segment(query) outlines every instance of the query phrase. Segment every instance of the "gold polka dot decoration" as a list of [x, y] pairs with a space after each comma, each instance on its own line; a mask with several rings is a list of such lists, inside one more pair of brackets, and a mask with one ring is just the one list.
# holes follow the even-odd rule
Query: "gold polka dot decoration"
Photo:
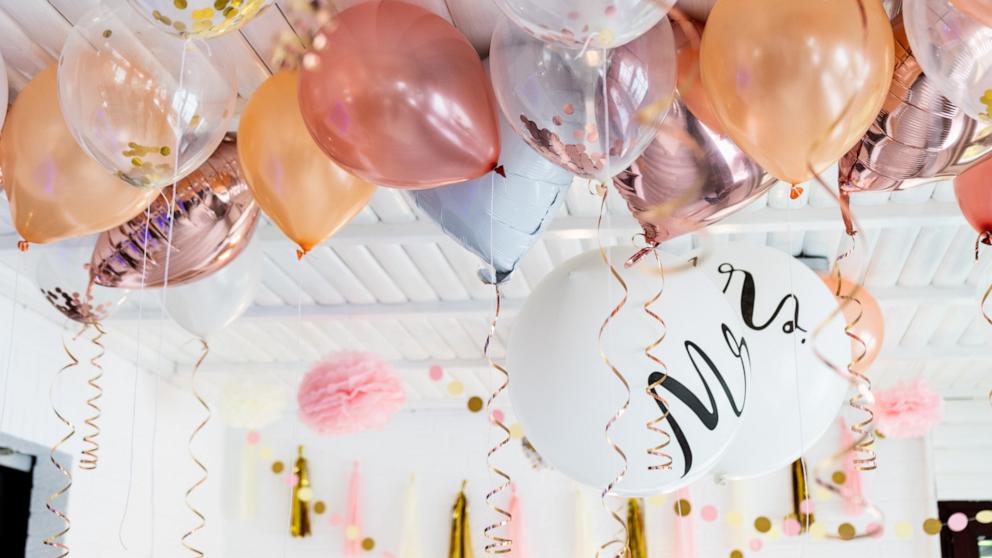
[[825, 528], [822, 524], [818, 523], [813, 523], [809, 528], [809, 532], [811, 537], [815, 539], [824, 539], [827, 533]]
[[647, 501], [648, 504], [654, 506], [659, 506], [664, 504], [665, 500], [665, 495], [653, 495], [648, 498]]
[[992, 523], [992, 510], [983, 510], [978, 512], [975, 519], [978, 523], [987, 525]]
[[727, 524], [733, 527], [740, 526], [742, 522], [742, 518], [740, 513], [735, 511], [731, 511], [725, 514], [725, 520]]
[[276, 461], [271, 465], [271, 469], [274, 474], [281, 474], [285, 469], [284, 463], [280, 461]]
[[314, 504], [313, 511], [319, 515], [325, 513], [326, 509], [326, 504], [322, 501], [317, 500]]
[[833, 483], [837, 485], [844, 485], [847, 481], [847, 477], [845, 473], [841, 471], [837, 471], [833, 473], [832, 478]]
[[685, 499], [681, 499], [676, 502], [674, 506], [674, 510], [677, 515], [681, 517], [686, 517], [690, 515], [692, 510], [691, 503]]
[[359, 530], [357, 526], [353, 525], [348, 525], [345, 530], [345, 536], [347, 540], [352, 541], [357, 540], [359, 536]]
[[854, 539], [857, 533], [855, 528], [852, 524], [848, 523], [842, 523], [838, 528], [838, 536], [843, 540], [850, 540]]
[[375, 540], [369, 537], [366, 537], [361, 544], [362, 548], [366, 551], [372, 551], [375, 547]]
[[762, 516], [755, 519], [754, 524], [754, 528], [760, 533], [767, 533], [771, 530], [772, 524], [770, 519], [766, 517]]
[[897, 538], [902, 539], [910, 539], [912, 536], [912, 527], [910, 523], [905, 521], [901, 521], [896, 523], [894, 531]]
[[923, 531], [928, 535], [934, 536], [939, 534], [942, 529], [943, 525], [939, 519], [933, 518], [928, 518], [923, 524]]
[[450, 382], [447, 386], [448, 393], [452, 396], [460, 396], [464, 391], [464, 384], [458, 380]]
[[739, 550], [734, 550], [729, 554], [730, 558], [744, 558], [744, 553]]
[[477, 396], [473, 396], [468, 400], [467, 405], [468, 410], [473, 413], [477, 413], [482, 410], [484, 403], [482, 399]]
[[259, 457], [266, 460], [272, 458], [273, 454], [273, 450], [268, 447], [263, 447], [259, 449]]

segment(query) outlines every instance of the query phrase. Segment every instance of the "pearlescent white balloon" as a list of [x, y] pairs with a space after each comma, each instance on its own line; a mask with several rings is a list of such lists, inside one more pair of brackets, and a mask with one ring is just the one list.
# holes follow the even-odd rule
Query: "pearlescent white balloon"
[[676, 0], [495, 0], [496, 3], [513, 22], [540, 40], [574, 48], [586, 46], [594, 48], [612, 48], [634, 40], [660, 21], [674, 4]]

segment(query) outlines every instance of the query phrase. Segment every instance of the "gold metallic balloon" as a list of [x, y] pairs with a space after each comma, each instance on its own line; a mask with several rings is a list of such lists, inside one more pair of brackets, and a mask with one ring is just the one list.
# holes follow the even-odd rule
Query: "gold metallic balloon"
[[773, 176], [790, 183], [803, 182], [839, 159], [869, 128], [881, 108], [891, 81], [894, 56], [892, 29], [881, 3], [876, 0], [719, 0], [709, 16], [701, 44], [701, 78], [721, 122], [733, 140]]
[[8, 197], [12, 218], [19, 234], [31, 243], [44, 243], [100, 232], [125, 222], [143, 210], [158, 194], [158, 190], [133, 188], [108, 172], [81, 149], [64, 123], [59, 105], [55, 65], [40, 73], [22, 90], [8, 115], [0, 142], [0, 178]]
[[274, 74], [257, 89], [242, 113], [238, 133], [238, 152], [246, 179], [259, 206], [288, 237], [298, 244], [304, 253], [332, 235], [362, 210], [375, 190], [374, 185], [353, 175], [329, 159], [312, 139], [303, 121], [298, 105], [298, 73], [286, 71]]

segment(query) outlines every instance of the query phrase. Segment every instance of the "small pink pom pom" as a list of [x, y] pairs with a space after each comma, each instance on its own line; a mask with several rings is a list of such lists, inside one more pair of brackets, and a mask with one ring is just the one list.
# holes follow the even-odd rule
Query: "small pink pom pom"
[[900, 383], [887, 390], [876, 392], [876, 402], [873, 408], [878, 430], [886, 436], [894, 438], [906, 438], [923, 437], [943, 419], [943, 398], [924, 379]]

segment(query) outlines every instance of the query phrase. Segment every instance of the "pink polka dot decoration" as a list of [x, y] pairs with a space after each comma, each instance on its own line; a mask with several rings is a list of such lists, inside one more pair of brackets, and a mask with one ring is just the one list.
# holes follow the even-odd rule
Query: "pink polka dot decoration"
[[295, 487], [299, 483], [299, 479], [296, 475], [292, 474], [288, 474], [283, 477], [283, 481], [286, 486], [291, 487]]
[[708, 505], [701, 508], [700, 515], [703, 521], [708, 522], [712, 522], [716, 521], [718, 517], [718, 511], [714, 506]]
[[492, 420], [495, 422], [503, 422], [505, 418], [504, 414], [501, 410], [497, 409], [492, 412]]
[[256, 431], [252, 430], [247, 433], [245, 438], [245, 442], [250, 445], [256, 445], [260, 442], [261, 438], [260, 434]]
[[882, 538], [884, 535], [884, 526], [878, 523], [869, 523], [866, 527], [866, 533], [870, 534], [871, 538]]
[[965, 530], [968, 525], [968, 519], [966, 515], [959, 512], [950, 516], [947, 522], [947, 525], [950, 530], [954, 532], [960, 532]]
[[298, 393], [300, 420], [319, 434], [334, 435], [349, 434], [381, 429], [401, 410], [407, 398], [402, 384], [389, 363], [371, 353], [343, 351], [332, 354], [313, 366], [301, 382]]
[[787, 518], [783, 523], [783, 533], [788, 536], [793, 537], [800, 535], [802, 530], [800, 522], [794, 518]]
[[749, 542], [749, 547], [753, 552], [757, 552], [762, 550], [763, 546], [763, 542], [758, 538], [754, 538]]
[[811, 515], [815, 513], [815, 504], [811, 499], [807, 499], [800, 502], [799, 510], [801, 514]]
[[336, 527], [340, 526], [343, 522], [341, 515], [337, 513], [331, 513], [329, 517], [329, 522], [332, 527]]
[[385, 550], [382, 554], [382, 558], [395, 558], [395, 556], [392, 552], [386, 551]]
[[439, 365], [432, 365], [428, 371], [429, 378], [433, 381], [440, 381], [443, 377], [444, 372], [442, 367]]

